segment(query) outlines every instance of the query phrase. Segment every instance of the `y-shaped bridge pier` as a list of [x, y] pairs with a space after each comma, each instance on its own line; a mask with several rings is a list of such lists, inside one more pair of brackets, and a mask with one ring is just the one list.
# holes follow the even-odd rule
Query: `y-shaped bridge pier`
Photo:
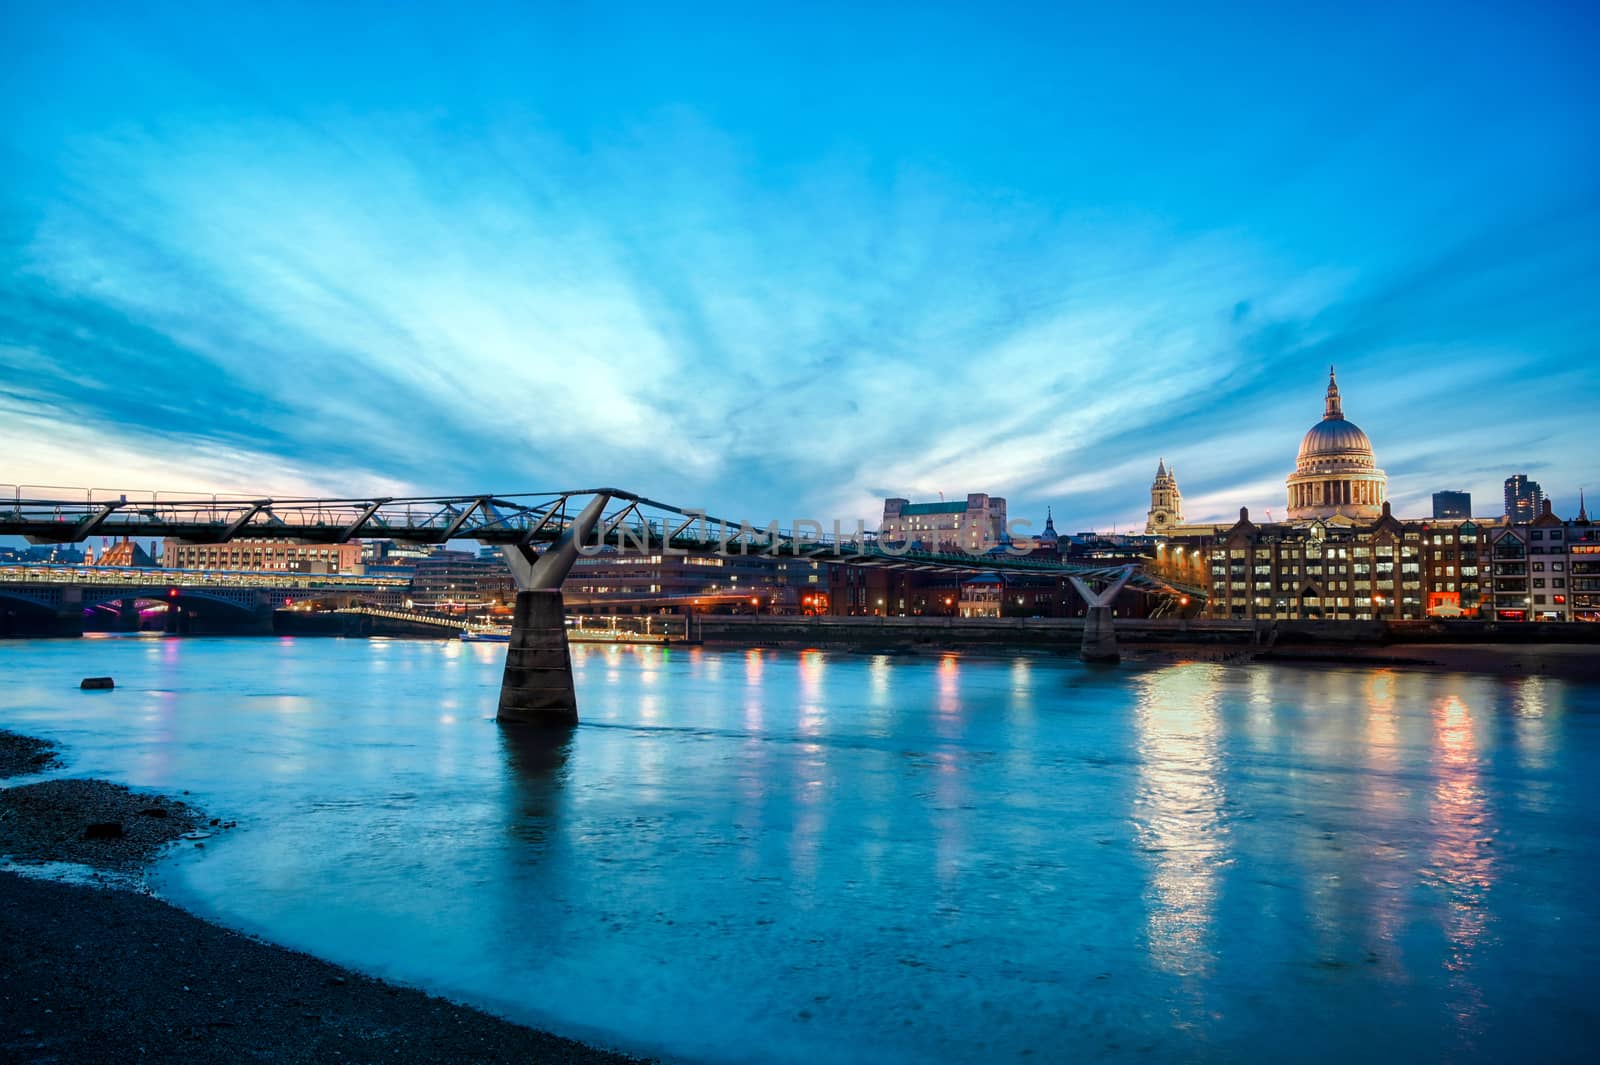
[[1097, 591], [1091, 587], [1089, 578], [1069, 574], [1069, 580], [1086, 603], [1085, 622], [1080, 657], [1087, 662], [1115, 664], [1121, 660], [1116, 638], [1112, 604], [1134, 574], [1136, 570], [1132, 565], [1123, 567], [1122, 571]]
[[612, 488], [563, 492], [440, 497], [338, 499], [227, 497], [0, 487], [0, 535], [20, 535], [35, 543], [75, 543], [92, 535], [170, 538], [202, 543], [271, 538], [326, 545], [373, 537], [439, 545], [458, 538], [502, 547], [518, 589], [498, 713], [502, 722], [572, 724], [578, 719], [560, 586], [578, 557], [603, 545], [624, 553], [707, 555], [756, 552], [845, 565], [948, 575], [1009, 572], [1070, 579], [1087, 604], [1082, 654], [1087, 661], [1114, 662], [1118, 657], [1111, 603], [1126, 585], [1163, 596], [1204, 598], [1204, 589], [1179, 586], [1139, 567], [1099, 566], [1034, 559], [1025, 551], [1006, 550], [979, 555], [928, 552], [882, 541], [858, 524], [854, 533], [826, 535], [818, 524], [797, 522], [792, 530], [730, 522]]

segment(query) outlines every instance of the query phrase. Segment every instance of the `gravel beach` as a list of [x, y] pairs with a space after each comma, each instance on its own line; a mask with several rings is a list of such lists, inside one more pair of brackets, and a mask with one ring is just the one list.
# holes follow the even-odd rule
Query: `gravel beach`
[[0, 779], [46, 771], [60, 765], [60, 756], [55, 744], [49, 741], [0, 729]]
[[25, 862], [71, 862], [99, 869], [126, 872], [137, 871], [167, 845], [203, 825], [202, 816], [186, 804], [151, 793], [142, 793], [102, 780], [68, 778], [48, 780], [0, 790], [0, 853]]
[[[12, 1063], [263, 1062], [284, 1063], [574, 1063], [616, 1065], [639, 1060], [527, 1028], [410, 988], [400, 987], [219, 927], [138, 891], [83, 886], [0, 871], [0, 1062]], [[189, 846], [213, 841], [181, 838], [198, 831], [225, 835], [229, 822], [214, 822], [181, 801], [94, 779], [56, 779], [0, 790], [0, 852], [18, 865], [68, 861], [117, 874], [135, 873], [173, 840]], [[57, 762], [53, 744], [0, 731], [0, 777], [36, 773]]]

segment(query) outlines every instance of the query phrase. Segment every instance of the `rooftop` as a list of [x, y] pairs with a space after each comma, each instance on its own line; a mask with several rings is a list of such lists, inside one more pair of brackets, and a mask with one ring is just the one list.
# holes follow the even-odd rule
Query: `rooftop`
[[906, 505], [901, 510], [901, 515], [954, 514], [966, 513], [967, 504], [963, 501], [957, 502], [920, 503]]

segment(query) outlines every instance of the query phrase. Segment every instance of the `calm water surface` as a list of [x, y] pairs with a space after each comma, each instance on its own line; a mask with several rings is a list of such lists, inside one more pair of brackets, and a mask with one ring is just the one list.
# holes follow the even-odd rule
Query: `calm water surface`
[[[205, 849], [179, 852], [159, 872], [162, 890], [181, 904], [240, 928], [572, 1035], [676, 1059], [772, 1062], [1334, 1060], [1480, 1061], [1582, 1059], [1600, 1019], [1589, 985], [1600, 959], [1595, 880], [1600, 871], [1600, 690], [1548, 680], [1198, 664], [1102, 671], [1053, 658], [883, 657], [807, 652], [574, 648], [583, 725], [563, 742], [541, 741], [492, 722], [504, 646], [404, 641], [117, 638], [0, 643], [0, 725], [54, 737], [71, 747], [71, 772], [180, 792], [241, 826]], [[114, 693], [78, 693], [82, 675], [114, 674]]]

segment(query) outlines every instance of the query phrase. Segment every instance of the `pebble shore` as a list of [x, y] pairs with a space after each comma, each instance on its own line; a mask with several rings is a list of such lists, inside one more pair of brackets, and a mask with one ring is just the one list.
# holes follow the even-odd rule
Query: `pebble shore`
[[[0, 871], [0, 1061], [36, 1064], [153, 1062], [391, 1063], [426, 1065], [449, 1062], [620, 1065], [641, 1060], [527, 1028], [410, 988], [399, 987], [209, 923], [143, 892], [83, 886]], [[62, 861], [125, 877], [172, 843], [205, 845], [196, 835], [225, 833], [231, 823], [211, 820], [185, 802], [90, 779], [53, 779], [0, 789], [0, 854], [19, 866]], [[0, 731], [0, 777], [39, 773], [59, 763], [59, 753], [48, 742]]]
[[46, 771], [60, 765], [60, 755], [55, 745], [49, 741], [0, 729], [0, 779]]

